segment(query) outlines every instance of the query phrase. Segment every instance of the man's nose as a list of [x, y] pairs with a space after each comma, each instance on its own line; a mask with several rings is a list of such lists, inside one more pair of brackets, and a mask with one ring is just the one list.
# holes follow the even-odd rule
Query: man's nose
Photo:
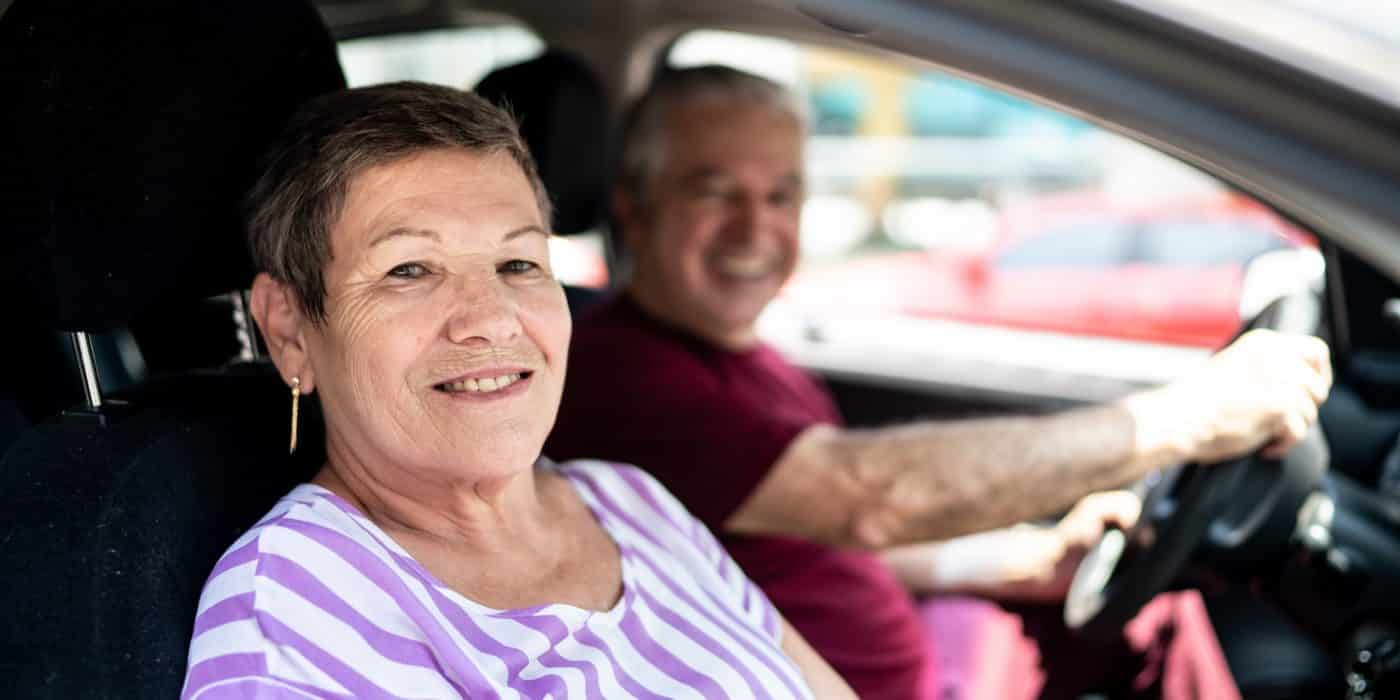
[[751, 243], [759, 238], [772, 224], [773, 213], [769, 204], [764, 197], [753, 195], [747, 195], [737, 199], [730, 235], [737, 242]]
[[449, 341], [459, 344], [483, 343], [496, 344], [513, 339], [521, 333], [518, 308], [504, 282], [495, 275], [488, 277], [476, 277], [462, 280], [456, 287], [452, 314], [447, 323], [446, 332]]

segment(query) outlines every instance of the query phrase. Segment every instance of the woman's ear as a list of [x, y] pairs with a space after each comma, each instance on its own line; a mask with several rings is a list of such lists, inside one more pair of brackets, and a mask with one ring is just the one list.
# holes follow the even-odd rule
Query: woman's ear
[[251, 291], [251, 312], [266, 344], [271, 358], [285, 382], [290, 386], [294, 377], [300, 379], [301, 393], [311, 393], [315, 387], [315, 373], [308, 354], [307, 339], [310, 324], [295, 297], [295, 293], [290, 286], [276, 280], [264, 272], [255, 277]]

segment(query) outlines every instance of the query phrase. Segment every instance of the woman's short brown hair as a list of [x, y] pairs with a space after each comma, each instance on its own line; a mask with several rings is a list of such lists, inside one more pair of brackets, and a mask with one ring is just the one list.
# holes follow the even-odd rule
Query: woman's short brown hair
[[247, 226], [253, 260], [258, 269], [293, 287], [303, 310], [317, 324], [326, 317], [324, 270], [331, 257], [330, 230], [338, 219], [351, 181], [365, 170], [426, 151], [455, 148], [482, 154], [507, 153], [521, 169], [535, 192], [543, 222], [551, 221], [551, 205], [513, 115], [472, 93], [447, 87], [413, 82], [400, 82], [335, 92], [311, 100], [295, 114], [269, 154], [266, 168], [247, 198]]

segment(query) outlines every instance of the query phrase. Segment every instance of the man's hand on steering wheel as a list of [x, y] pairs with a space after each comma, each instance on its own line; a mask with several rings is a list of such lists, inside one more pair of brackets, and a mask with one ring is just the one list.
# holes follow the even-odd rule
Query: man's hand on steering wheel
[[1140, 439], [1172, 446], [1174, 462], [1213, 464], [1263, 449], [1263, 457], [1281, 457], [1304, 437], [1317, 417], [1318, 406], [1330, 391], [1332, 373], [1327, 345], [1317, 337], [1252, 329], [1211, 358], [1200, 370], [1167, 386], [1132, 397], [1125, 401], [1137, 421]]
[[1115, 635], [1150, 597], [1167, 588], [1202, 545], [1237, 568], [1247, 568], [1250, 562], [1280, 556], [1287, 545], [1287, 525], [1319, 485], [1328, 460], [1325, 437], [1313, 426], [1332, 381], [1329, 350], [1323, 341], [1311, 336], [1321, 325], [1321, 301], [1317, 295], [1304, 292], [1278, 299], [1247, 325], [1238, 338], [1194, 373], [1171, 385], [1129, 397], [1122, 403], [1134, 417], [1140, 448], [1163, 465], [1180, 464], [1152, 477], [1138, 524], [1129, 531], [1107, 530], [1082, 561], [1066, 598], [1065, 619], [1071, 628], [1093, 636]]
[[1127, 530], [1135, 524], [1141, 512], [1141, 499], [1135, 494], [1124, 489], [1094, 493], [1084, 497], [1064, 516], [1054, 525], [1054, 530], [1062, 541], [1067, 552], [1086, 550], [1096, 543], [1106, 529], [1113, 527]]

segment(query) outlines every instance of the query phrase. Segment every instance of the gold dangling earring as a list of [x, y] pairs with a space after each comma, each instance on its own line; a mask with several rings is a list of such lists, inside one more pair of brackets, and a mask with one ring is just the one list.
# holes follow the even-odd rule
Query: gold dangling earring
[[289, 455], [294, 454], [297, 446], [298, 432], [298, 418], [300, 390], [300, 377], [294, 377], [292, 381], [291, 392], [291, 419], [290, 436]]

